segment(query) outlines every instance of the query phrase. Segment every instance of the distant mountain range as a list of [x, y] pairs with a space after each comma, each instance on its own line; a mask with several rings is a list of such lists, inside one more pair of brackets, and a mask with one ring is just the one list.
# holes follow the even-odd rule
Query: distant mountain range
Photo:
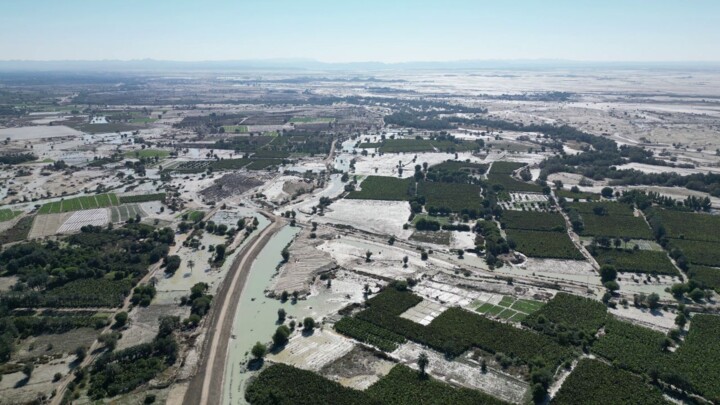
[[422, 70], [451, 70], [492, 69], [524, 70], [547, 69], [667, 69], [698, 70], [720, 70], [720, 62], [599, 62], [560, 60], [479, 60], [432, 62], [411, 62], [393, 63], [369, 62], [331, 63], [305, 59], [230, 60], [226, 61], [175, 61], [143, 59], [139, 60], [73, 60], [39, 61], [13, 60], [0, 61], [0, 71], [8, 72], [33, 71], [106, 71], [110, 72], [125, 71], [145, 72], [182, 71], [206, 72], [231, 71], [383, 71]]

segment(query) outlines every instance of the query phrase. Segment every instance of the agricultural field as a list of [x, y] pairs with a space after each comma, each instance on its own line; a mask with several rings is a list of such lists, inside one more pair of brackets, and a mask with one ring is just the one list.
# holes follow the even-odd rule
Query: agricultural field
[[582, 236], [603, 236], [611, 238], [653, 239], [653, 235], [649, 226], [642, 217], [611, 215], [597, 215], [593, 213], [586, 213], [581, 216], [583, 225], [583, 229], [578, 233]]
[[524, 320], [523, 324], [547, 335], [556, 337], [562, 344], [573, 343], [581, 343], [567, 337], [569, 332], [588, 337], [594, 336], [607, 319], [607, 309], [605, 305], [598, 301], [565, 293], [558, 293], [555, 297]]
[[548, 232], [513, 229], [506, 229], [507, 238], [516, 244], [515, 250], [531, 257], [560, 259], [579, 260], [584, 260], [583, 256], [577, 249], [570, 239], [566, 232]]
[[62, 233], [79, 231], [82, 227], [90, 225], [95, 226], [102, 226], [107, 224], [110, 219], [108, 216], [108, 209], [104, 208], [96, 209], [76, 211], [58, 228], [57, 232]]
[[496, 305], [489, 303], [484, 303], [474, 309], [477, 312], [489, 316], [497, 317], [511, 321], [519, 322], [523, 320], [529, 315], [537, 311], [543, 306], [543, 302], [525, 299], [519, 299], [509, 296], [504, 296], [500, 302]]
[[389, 286], [383, 292], [367, 301], [369, 308], [355, 315], [358, 318], [411, 340], [428, 346], [450, 357], [457, 357], [472, 347], [480, 348], [491, 353], [513, 353], [521, 362], [528, 362], [537, 355], [544, 359], [547, 366], [557, 365], [563, 360], [573, 356], [572, 351], [541, 335], [496, 322], [469, 311], [455, 307], [448, 309], [434, 319], [426, 326], [414, 322], [398, 316], [418, 304], [422, 299], [408, 292], [397, 291]]
[[67, 199], [45, 204], [39, 209], [38, 214], [50, 214], [92, 209], [109, 207], [119, 205], [119, 200], [115, 194], [99, 194], [97, 195], [85, 196]]
[[716, 315], [697, 314], [692, 317], [690, 329], [684, 341], [679, 343], [674, 353], [663, 349], [661, 343], [666, 341], [664, 334], [622, 321], [611, 321], [606, 327], [607, 333], [593, 345], [592, 351], [624, 368], [645, 375], [655, 374], [662, 381], [667, 381], [688, 391], [697, 393], [712, 401], [720, 401], [720, 387], [717, 383], [720, 379], [720, 348], [715, 344], [720, 328], [720, 317]]
[[119, 196], [119, 204], [138, 203], [156, 201], [165, 201], [166, 193], [155, 193], [153, 194], [124, 195]]
[[10, 228], [0, 233], [0, 244], [4, 244], [21, 241], [27, 238], [29, 233], [32, 228], [35, 216], [26, 216], [22, 218]]
[[330, 123], [335, 122], [335, 118], [325, 117], [294, 117], [289, 120], [290, 123], [302, 123], [306, 124], [311, 123]]
[[515, 179], [508, 174], [498, 173], [494, 172], [494, 164], [490, 173], [487, 177], [487, 181], [490, 186], [497, 185], [501, 186], [505, 192], [532, 192], [537, 193], [542, 192], [542, 188], [538, 184], [522, 182]]
[[600, 200], [600, 194], [591, 193], [585, 192], [574, 192], [570, 190], [562, 189], [560, 190], [555, 190], [554, 193], [558, 196], [556, 197], [561, 197], [566, 199], [571, 202], [576, 200], [581, 201], [585, 200], [587, 201]]
[[514, 229], [553, 232], [564, 232], [566, 229], [564, 218], [558, 213], [534, 212], [505, 210], [502, 214], [500, 221], [501, 225], [505, 228]]
[[[454, 212], [458, 213], [471, 212], [477, 212], [480, 208], [482, 200], [481, 191], [481, 187], [469, 184], [439, 183], [422, 181], [418, 183], [417, 195], [425, 197], [426, 201], [426, 208], [430, 213], [437, 212]], [[478, 217], [475, 213], [472, 217]]]
[[631, 250], [608, 248], [594, 248], [589, 251], [595, 258], [600, 265], [607, 264], [613, 265], [619, 272], [644, 273], [649, 274], [674, 276], [679, 275], [678, 271], [667, 256], [664, 251], [636, 250]]
[[400, 179], [391, 177], [373, 176], [369, 176], [360, 183], [361, 190], [350, 192], [346, 198], [353, 199], [381, 200], [398, 201], [404, 201], [409, 199], [409, 196], [414, 194], [414, 183], [413, 179]]
[[558, 393], [552, 400], [552, 404], [562, 405], [620, 403], [643, 405], [649, 405], [670, 404], [671, 402], [665, 400], [660, 390], [653, 386], [649, 385], [640, 377], [628, 372], [595, 360], [582, 359], [567, 378]]
[[224, 129], [225, 133], [247, 133], [249, 128], [245, 125], [224, 125], [222, 128]]
[[668, 238], [679, 239], [704, 241], [709, 242], [720, 242], [720, 232], [717, 231], [720, 229], [720, 216], [707, 214], [653, 208], [648, 216], [657, 216], [665, 231]]
[[282, 364], [274, 364], [261, 372], [257, 379], [253, 379], [244, 398], [252, 404], [276, 403], [279, 397], [286, 403], [305, 405], [321, 403], [326, 404], [351, 405], [356, 404], [360, 405], [371, 404], [411, 405], [419, 403], [431, 405], [438, 405], [450, 403], [459, 405], [474, 404], [501, 405], [505, 402], [476, 390], [455, 387], [431, 377], [420, 378], [418, 372], [403, 365], [395, 365], [390, 372], [364, 391], [348, 388], [309, 371]]
[[715, 268], [703, 266], [698, 266], [692, 265], [687, 272], [689, 277], [693, 280], [701, 285], [714, 290], [720, 294], [720, 268]]
[[568, 209], [573, 209], [582, 215], [597, 215], [596, 213], [600, 212], [605, 216], [614, 217], [612, 216], [627, 217], [635, 216], [631, 205], [620, 203], [603, 201], [601, 202], [593, 202], [571, 203], [566, 204]]
[[720, 243], [716, 242], [709, 242], [696, 240], [678, 239], [672, 239], [668, 241], [669, 249], [670, 250], [677, 248], [681, 250], [688, 262], [695, 265], [715, 267], [720, 267]]
[[139, 149], [141, 150], [126, 151], [123, 155], [128, 158], [134, 158], [138, 159], [143, 158], [147, 159], [148, 158], [154, 158], [156, 157], [160, 159], [166, 158], [170, 155], [169, 151], [157, 149]]
[[498, 161], [493, 163], [490, 172], [492, 174], [510, 174], [517, 170], [527, 165], [523, 163], [503, 161]]
[[0, 222], [8, 221], [23, 213], [20, 211], [14, 211], [10, 209], [0, 209]]
[[435, 150], [431, 143], [424, 139], [386, 139], [381, 144], [378, 150], [382, 153], [401, 153], [424, 152], [430, 152]]
[[147, 216], [147, 215], [138, 204], [131, 203], [129, 204], [124, 204], [117, 206], [111, 207], [111, 221], [114, 223], [125, 222], [129, 219], [134, 219], [138, 216], [143, 217]]

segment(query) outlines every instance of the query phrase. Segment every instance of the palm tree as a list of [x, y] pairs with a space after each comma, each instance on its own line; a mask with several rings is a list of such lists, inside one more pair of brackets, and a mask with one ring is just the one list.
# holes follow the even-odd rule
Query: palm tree
[[429, 364], [429, 360], [427, 355], [425, 352], [421, 352], [419, 356], [417, 362], [418, 365], [420, 369], [421, 375], [424, 376], [426, 375], [426, 368]]

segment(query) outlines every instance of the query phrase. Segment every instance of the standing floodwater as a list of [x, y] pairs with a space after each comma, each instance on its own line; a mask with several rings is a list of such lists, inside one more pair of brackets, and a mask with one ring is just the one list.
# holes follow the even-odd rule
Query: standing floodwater
[[281, 253], [284, 247], [288, 245], [300, 229], [287, 226], [271, 239], [254, 262], [240, 298], [232, 329], [233, 338], [228, 347], [228, 355], [223, 387], [223, 404], [244, 404], [244, 386], [251, 373], [246, 370], [246, 366], [250, 349], [257, 341], [269, 342], [276, 328], [277, 312], [278, 308], [284, 307], [290, 316], [296, 316], [305, 306], [291, 305], [289, 301], [282, 305], [278, 300], [265, 297], [264, 292], [276, 272], [276, 268], [282, 259]]

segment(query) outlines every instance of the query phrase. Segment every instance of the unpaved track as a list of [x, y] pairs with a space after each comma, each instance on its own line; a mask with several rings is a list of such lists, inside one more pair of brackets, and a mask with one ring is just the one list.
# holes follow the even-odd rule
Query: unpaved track
[[272, 223], [263, 230], [254, 242], [245, 246], [238, 254], [216, 296], [214, 305], [206, 321], [207, 335], [205, 339], [209, 344], [202, 352], [202, 358], [197, 372], [190, 382], [184, 397], [183, 403], [187, 405], [206, 404], [222, 404], [223, 381], [226, 364], [228, 345], [232, 330], [233, 322], [241, 294], [254, 260], [273, 236], [281, 229], [284, 224], [279, 218], [265, 213]]

